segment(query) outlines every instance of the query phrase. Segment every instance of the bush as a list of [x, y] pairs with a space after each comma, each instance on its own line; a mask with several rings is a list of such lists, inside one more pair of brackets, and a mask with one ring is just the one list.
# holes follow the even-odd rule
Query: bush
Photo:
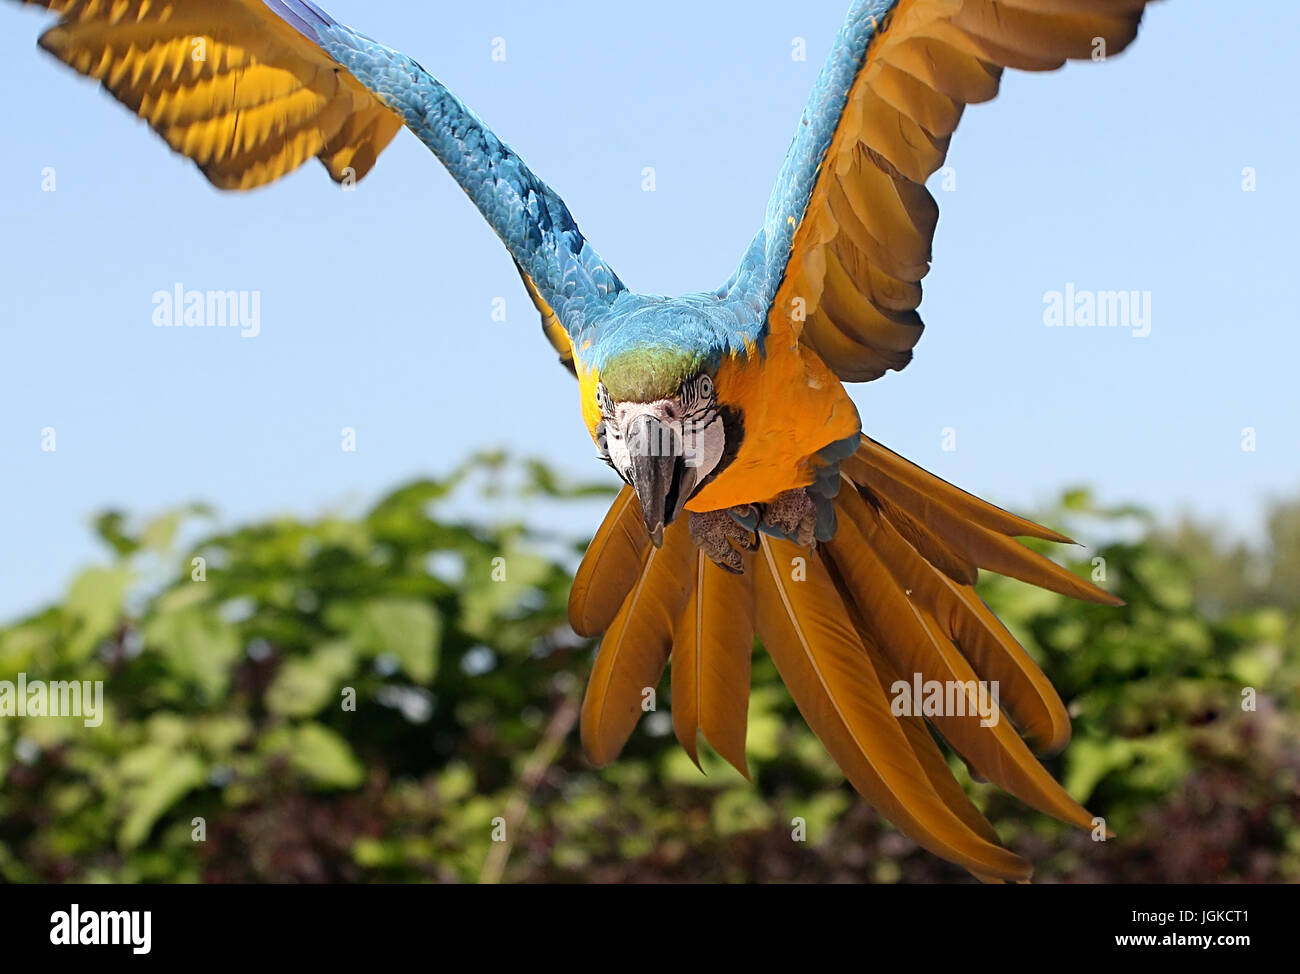
[[[374, 881], [963, 880], [966, 874], [920, 851], [856, 798], [801, 720], [761, 648], [756, 651], [750, 719], [751, 784], [705, 749], [703, 776], [675, 743], [666, 704], [647, 717], [618, 763], [595, 772], [581, 755], [573, 724], [595, 644], [574, 637], [564, 618], [570, 573], [582, 546], [520, 524], [480, 525], [447, 516], [453, 494], [467, 490], [563, 506], [606, 495], [606, 489], [563, 484], [541, 466], [483, 456], [443, 481], [425, 480], [397, 489], [361, 517], [279, 518], [180, 543], [210, 522], [204, 509], [174, 512], [135, 528], [121, 512], [102, 515], [95, 524], [113, 557], [74, 579], [63, 602], [0, 630], [0, 679], [103, 680], [106, 717], [97, 728], [76, 719], [0, 718], [0, 876], [9, 881], [146, 882]], [[1299, 880], [1300, 627], [1285, 584], [1298, 563], [1296, 530], [1265, 552], [1216, 549], [1202, 530], [1159, 531], [1141, 512], [1097, 510], [1076, 490], [1046, 520], [1055, 525], [1088, 521], [1089, 534], [1123, 536], [1071, 567], [1097, 572], [1129, 603], [1119, 611], [1078, 603], [999, 578], [985, 578], [983, 593], [1059, 687], [1076, 717], [1075, 740], [1051, 769], [1119, 835], [1105, 844], [1070, 831], [983, 784], [969, 787], [1012, 847], [1036, 861], [1039, 880], [1208, 882]], [[1259, 583], [1209, 597], [1205, 590], [1233, 559], [1247, 559]], [[806, 819], [806, 843], [790, 839], [795, 816]]]

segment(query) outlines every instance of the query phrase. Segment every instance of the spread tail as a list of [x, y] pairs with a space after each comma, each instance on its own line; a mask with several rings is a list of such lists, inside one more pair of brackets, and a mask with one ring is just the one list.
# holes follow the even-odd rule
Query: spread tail
[[[1093, 819], [1047, 772], [1030, 751], [1055, 753], [1070, 739], [1066, 707], [1038, 667], [972, 588], [980, 567], [1088, 601], [1117, 606], [1121, 601], [1015, 541], [1020, 535], [1067, 543], [1069, 539], [970, 496], [863, 436], [857, 453], [841, 462], [835, 537], [811, 552], [783, 539], [760, 535], [758, 552], [744, 554], [745, 574], [729, 575], [694, 549], [684, 520], [670, 526], [660, 550], [650, 546], [630, 487], [620, 494], [579, 568], [570, 601], [570, 622], [583, 636], [605, 634], [583, 705], [582, 740], [590, 759], [601, 765], [616, 758], [642, 715], [646, 689], [656, 687], [671, 654], [673, 730], [694, 760], [699, 734], [743, 774], [751, 649], [754, 635], [766, 646], [800, 711], [857, 791], [920, 845], [988, 880], [1024, 880], [1031, 871], [1025, 862], [999, 845], [997, 834], [955, 781], [925, 721], [979, 774], [1038, 810], [1085, 829]], [[914, 692], [922, 686], [943, 688], [943, 713], [925, 712]], [[898, 706], [906, 693], [915, 707]]]

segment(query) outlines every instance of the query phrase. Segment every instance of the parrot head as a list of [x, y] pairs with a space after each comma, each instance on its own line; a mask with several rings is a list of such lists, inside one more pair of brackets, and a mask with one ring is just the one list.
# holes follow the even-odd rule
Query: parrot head
[[734, 456], [740, 433], [737, 413], [718, 402], [717, 390], [705, 356], [676, 348], [660, 346], [637, 349], [619, 356], [602, 371], [596, 394], [601, 420], [595, 432], [601, 456], [637, 493], [647, 530], [656, 547], [661, 544], [664, 528], [678, 517], [691, 497]]

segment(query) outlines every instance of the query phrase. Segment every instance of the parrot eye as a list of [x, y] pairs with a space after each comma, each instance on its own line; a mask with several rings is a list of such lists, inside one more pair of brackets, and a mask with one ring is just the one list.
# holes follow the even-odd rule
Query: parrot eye
[[708, 407], [712, 406], [715, 393], [715, 388], [711, 377], [705, 374], [699, 376], [684, 383], [679, 398], [688, 411], [701, 407]]

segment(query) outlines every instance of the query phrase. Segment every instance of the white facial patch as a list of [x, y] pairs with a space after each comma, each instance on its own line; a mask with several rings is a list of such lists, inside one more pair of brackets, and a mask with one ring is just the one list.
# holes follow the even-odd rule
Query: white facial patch
[[[703, 377], [688, 384], [689, 403], [679, 398], [663, 399], [648, 403], [613, 403], [601, 388], [598, 398], [604, 419], [605, 446], [611, 465], [627, 480], [633, 455], [681, 456], [693, 487], [707, 478], [720, 462], [726, 447], [724, 422], [717, 408], [712, 382]], [[652, 443], [629, 442], [627, 431], [633, 428], [634, 421], [644, 415], [658, 421], [660, 442]], [[645, 429], [644, 423], [636, 428]]]
[[697, 482], [708, 476], [721, 460], [725, 447], [725, 433], [723, 421], [720, 414], [714, 412], [710, 420], [704, 421], [688, 420], [683, 426], [683, 449], [686, 467], [697, 471]]

